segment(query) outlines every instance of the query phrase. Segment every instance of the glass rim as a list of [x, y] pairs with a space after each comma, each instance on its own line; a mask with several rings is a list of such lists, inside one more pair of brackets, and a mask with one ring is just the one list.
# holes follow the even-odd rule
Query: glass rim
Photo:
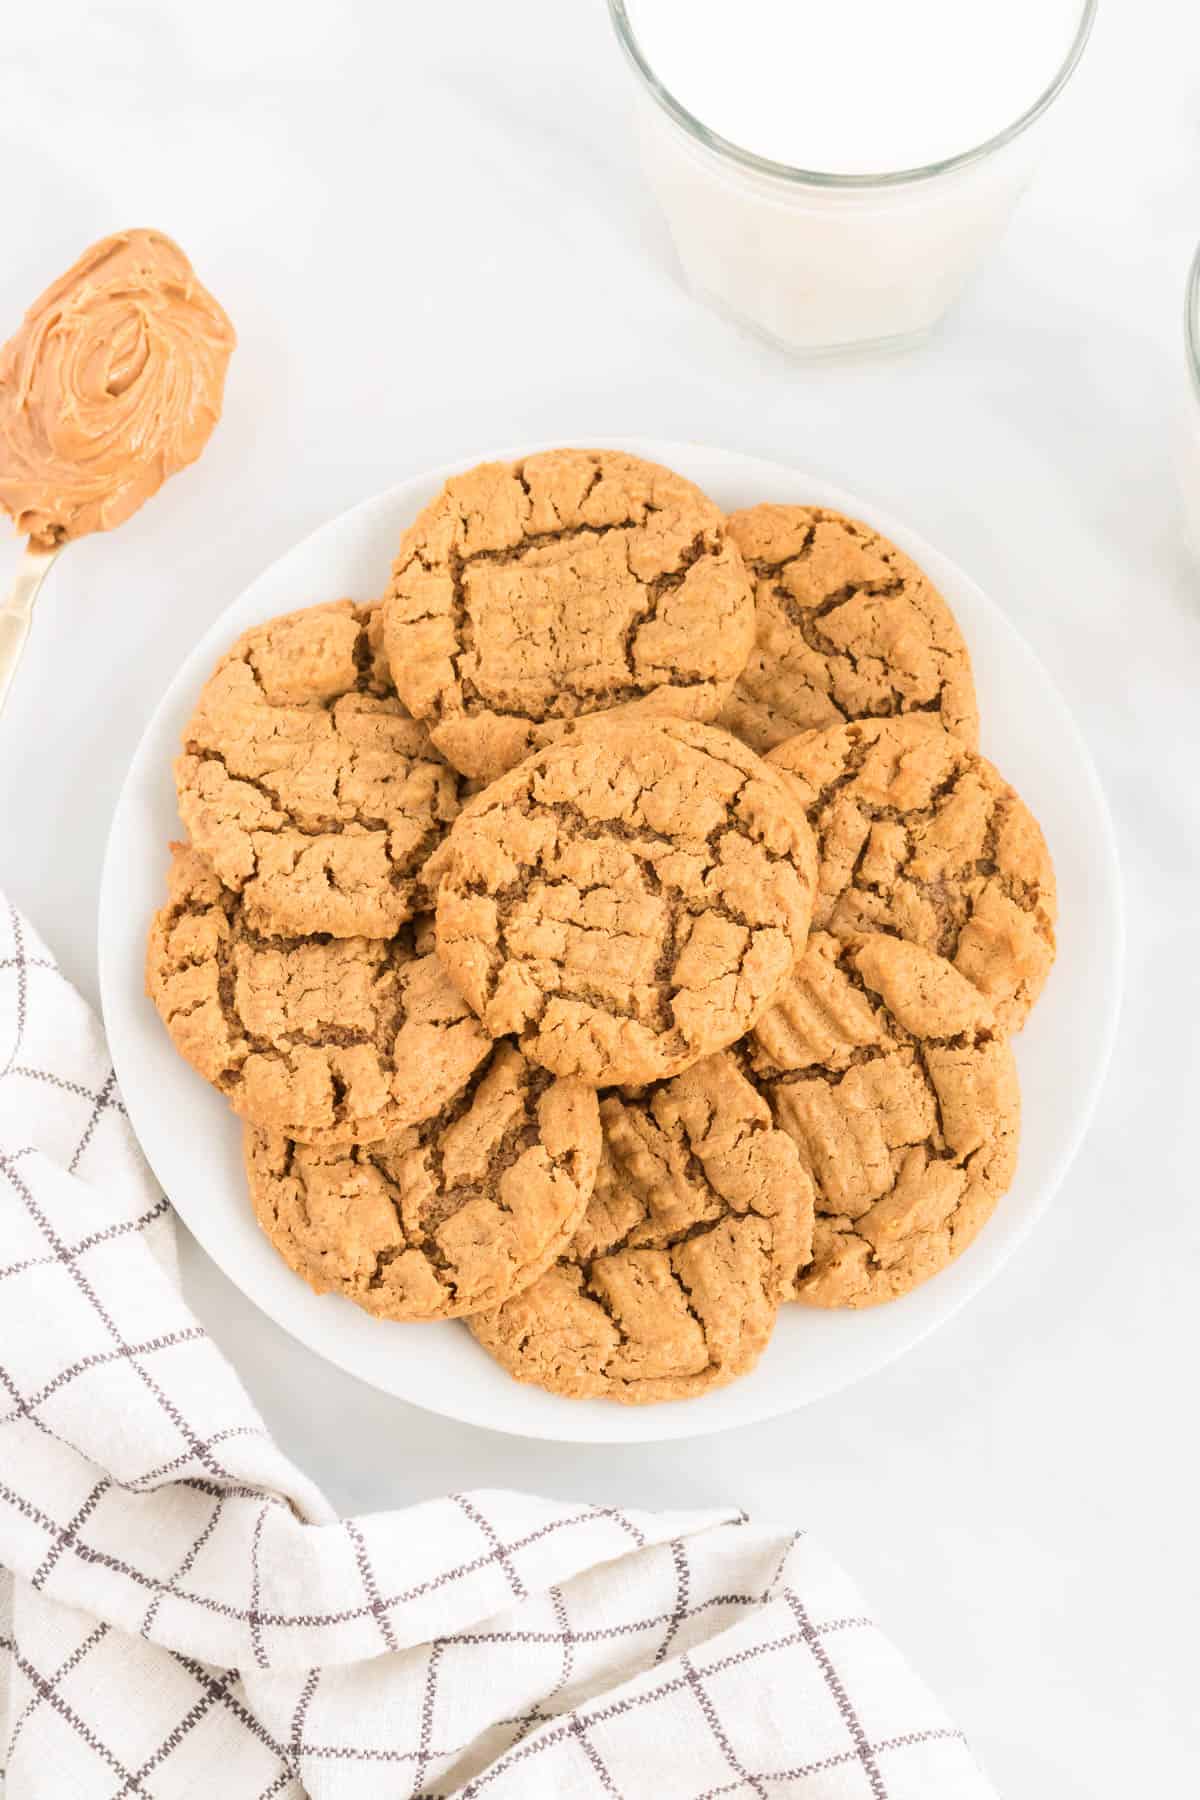
[[1200, 247], [1198, 247], [1190, 264], [1185, 290], [1184, 323], [1185, 347], [1193, 392], [1200, 402]]
[[874, 173], [848, 173], [808, 170], [761, 156], [721, 136], [693, 115], [665, 86], [648, 63], [634, 32], [625, 0], [608, 0], [608, 10], [619, 42], [627, 58], [655, 102], [685, 133], [705, 148], [756, 173], [800, 186], [845, 190], [892, 187], [924, 180], [962, 168], [1000, 149], [1019, 136], [1045, 112], [1059, 94], [1079, 63], [1094, 23], [1100, 0], [1083, 0], [1079, 23], [1064, 59], [1048, 86], [1018, 118], [999, 132], [971, 148], [927, 164]]

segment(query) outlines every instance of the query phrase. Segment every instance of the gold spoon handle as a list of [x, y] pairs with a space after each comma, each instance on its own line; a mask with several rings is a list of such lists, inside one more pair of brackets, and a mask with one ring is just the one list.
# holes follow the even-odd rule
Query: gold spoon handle
[[41, 548], [29, 543], [19, 564], [10, 590], [0, 607], [0, 712], [3, 711], [30, 628], [34, 603], [46, 575], [62, 547]]

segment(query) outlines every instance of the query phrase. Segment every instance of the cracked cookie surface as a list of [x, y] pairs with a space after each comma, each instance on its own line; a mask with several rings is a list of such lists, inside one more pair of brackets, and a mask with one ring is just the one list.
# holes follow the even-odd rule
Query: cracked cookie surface
[[570, 741], [537, 753], [469, 801], [435, 859], [437, 948], [447, 970], [494, 1038], [514, 1034], [529, 1057], [561, 1075], [577, 1075], [597, 1086], [639, 1083], [669, 1076], [740, 1037], [770, 1003], [806, 941], [816, 854], [802, 808], [783, 776], [726, 733], [684, 721], [620, 722], [606, 720], [580, 726]]
[[921, 570], [900, 550], [867, 525], [825, 508], [764, 504], [729, 515], [729, 533], [741, 551], [755, 586], [756, 643], [718, 722], [762, 753], [799, 731], [828, 727], [848, 719], [919, 711], [935, 713], [944, 725], [973, 744], [978, 738], [978, 713], [968, 652], [949, 607]]
[[782, 1000], [761, 1020], [748, 1047], [747, 1070], [779, 1127], [791, 1137], [814, 1184], [816, 1210], [812, 1261], [796, 1282], [796, 1299], [823, 1307], [863, 1307], [896, 1298], [941, 1270], [970, 1244], [1012, 1182], [1017, 1158], [1020, 1100], [1015, 1061], [983, 995], [944, 959], [886, 934], [842, 940], [816, 932]]
[[635, 1095], [605, 1095], [599, 1103], [604, 1145], [597, 1185], [569, 1251], [531, 1287], [498, 1309], [469, 1320], [476, 1339], [516, 1378], [564, 1395], [643, 1403], [687, 1398], [736, 1379], [754, 1365], [769, 1339], [778, 1307], [811, 1254], [812, 1188], [793, 1141], [773, 1126], [769, 1110], [728, 1052], [704, 1059], [682, 1075]]
[[754, 606], [749, 578], [720, 511], [692, 484], [667, 469], [619, 452], [566, 449], [533, 455], [513, 464], [484, 464], [453, 478], [404, 534], [385, 603], [386, 641], [396, 686], [415, 716], [427, 722], [435, 745], [466, 775], [491, 779], [558, 735], [565, 721], [605, 710], [711, 720], [728, 696], [754, 642]]
[[789, 775], [805, 806], [818, 846], [818, 884], [813, 924], [841, 936], [884, 929], [944, 957], [985, 993], [1003, 1030], [1018, 1030], [1041, 991], [1054, 961], [1057, 902], [1053, 866], [1041, 831], [1029, 810], [993, 766], [926, 714], [859, 722], [787, 740], [766, 759]]
[[249, 1120], [317, 1144], [368, 1142], [431, 1115], [459, 1093], [492, 1045], [431, 952], [418, 953], [410, 926], [391, 939], [265, 936], [250, 925], [242, 898], [223, 886], [205, 860], [189, 846], [174, 845], [168, 877], [168, 900], [151, 923], [146, 962], [147, 989], [178, 1051]]
[[375, 1316], [397, 1320], [441, 1320], [499, 1306], [534, 1281], [568, 1246], [594, 1188], [601, 1142], [596, 1092], [578, 1081], [561, 1080], [530, 1064], [513, 1045], [501, 1042], [459, 1095], [429, 1119], [370, 1145], [322, 1149], [296, 1143], [284, 1134], [246, 1127], [245, 1160], [251, 1198], [260, 1224], [280, 1255], [317, 1293], [339, 1292]]
[[264, 930], [388, 937], [427, 900], [420, 883], [420, 869], [458, 811], [459, 777], [434, 748], [424, 727], [411, 717], [394, 691], [382, 650], [382, 610], [346, 600], [282, 615], [243, 634], [219, 663], [200, 695], [174, 768], [180, 814], [193, 846], [207, 857], [225, 884], [244, 895], [248, 915]]

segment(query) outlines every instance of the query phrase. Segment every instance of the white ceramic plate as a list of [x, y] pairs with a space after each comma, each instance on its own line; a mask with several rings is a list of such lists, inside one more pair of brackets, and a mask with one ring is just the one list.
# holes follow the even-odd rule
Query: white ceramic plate
[[331, 521], [264, 572], [222, 615], [185, 661], [143, 734], [115, 812], [104, 871], [99, 921], [99, 959], [104, 1013], [117, 1075], [136, 1132], [162, 1186], [199, 1242], [233, 1281], [282, 1327], [330, 1360], [376, 1386], [428, 1409], [495, 1430], [559, 1440], [629, 1442], [704, 1434], [783, 1413], [853, 1382], [896, 1357], [953, 1314], [1000, 1269], [1055, 1192], [1082, 1138], [1109, 1057], [1118, 1008], [1123, 945], [1119, 879], [1111, 822], [1086, 747], [1050, 678], [999, 607], [932, 547], [873, 507], [807, 473], [711, 448], [636, 439], [614, 445], [677, 468], [727, 508], [768, 500], [825, 504], [869, 519], [925, 567], [958, 615], [974, 660], [986, 751], [1025, 797], [1045, 829], [1058, 873], [1061, 919], [1059, 956], [1046, 993], [1016, 1047], [1024, 1098], [1023, 1136], [1017, 1181], [980, 1237], [957, 1264], [896, 1303], [853, 1314], [785, 1307], [766, 1355], [748, 1378], [689, 1402], [643, 1408], [566, 1400], [511, 1381], [458, 1324], [406, 1325], [376, 1322], [339, 1296], [316, 1297], [279, 1259], [255, 1223], [243, 1186], [239, 1123], [220, 1097], [176, 1055], [142, 987], [146, 925], [163, 896], [167, 840], [180, 835], [170, 766], [196, 695], [217, 657], [242, 629], [282, 611], [346, 595], [365, 600], [381, 593], [401, 531], [453, 470], [441, 469], [403, 483]]

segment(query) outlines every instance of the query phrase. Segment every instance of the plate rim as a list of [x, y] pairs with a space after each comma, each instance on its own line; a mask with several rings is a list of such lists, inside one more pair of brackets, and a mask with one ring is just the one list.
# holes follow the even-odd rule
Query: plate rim
[[[141, 730], [112, 811], [102, 865], [97, 922], [97, 954], [101, 1008], [114, 1066], [132, 1127], [158, 1183], [202, 1250], [251, 1303], [307, 1350], [390, 1396], [456, 1422], [520, 1438], [569, 1443], [652, 1443], [711, 1435], [794, 1413], [877, 1373], [906, 1354], [961, 1311], [1011, 1261], [1058, 1193], [1089, 1129], [1110, 1065], [1121, 1013], [1126, 967], [1125, 901], [1117, 836], [1106, 796], [1084, 734], [1049, 668], [997, 600], [954, 560], [883, 507], [816, 469], [697, 441], [600, 434], [502, 447], [408, 474], [321, 522], [265, 565], [230, 599], [181, 659]], [[230, 635], [225, 622], [281, 563], [297, 557], [325, 533], [419, 485], [438, 484], [481, 461], [508, 461], [566, 445], [622, 451], [671, 466], [694, 457], [717, 459], [735, 476], [766, 468], [793, 481], [799, 493], [816, 488], [827, 497], [816, 502], [864, 518], [916, 560], [938, 563], [1015, 642], [1055, 701], [1060, 725], [1069, 733], [1100, 833], [1096, 851], [1106, 870], [1102, 906], [1113, 957], [1087, 1085], [1070, 1131], [1064, 1134], [1051, 1167], [1023, 1218], [983, 1264], [966, 1257], [955, 1266], [960, 1278], [938, 1311], [917, 1322], [905, 1340], [850, 1368], [843, 1380], [832, 1380], [794, 1400], [754, 1399], [748, 1381], [717, 1392], [739, 1392], [743, 1401], [736, 1419], [693, 1412], [704, 1400], [653, 1407], [621, 1406], [605, 1401], [561, 1401], [571, 1414], [548, 1409], [544, 1428], [539, 1419], [511, 1424], [468, 1406], [444, 1402], [385, 1383], [306, 1333], [298, 1322], [243, 1281], [232, 1254], [221, 1256], [172, 1197], [137, 1129], [135, 1113], [142, 1111], [121, 1082], [124, 1034], [115, 932], [131, 928], [116, 917], [118, 833], [148, 746], [190, 670]]]

